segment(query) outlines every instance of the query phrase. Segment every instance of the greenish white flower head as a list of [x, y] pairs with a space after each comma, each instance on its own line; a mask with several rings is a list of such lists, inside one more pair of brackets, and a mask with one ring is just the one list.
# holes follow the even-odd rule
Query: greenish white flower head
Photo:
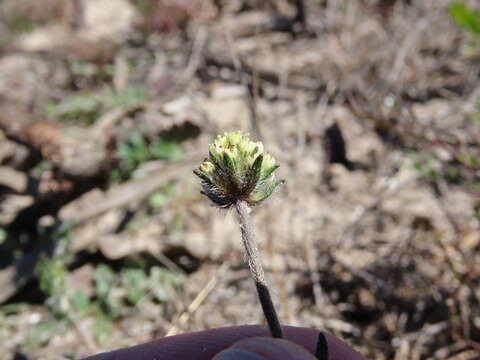
[[252, 206], [257, 204], [270, 196], [278, 185], [284, 182], [284, 180], [275, 180], [274, 172], [279, 167], [272, 156], [264, 151], [262, 142], [250, 141], [248, 133], [238, 132], [228, 132], [223, 135], [218, 135], [214, 143], [209, 145], [209, 157], [193, 172], [201, 179], [202, 187], [202, 193], [218, 206], [226, 208], [241, 200]]

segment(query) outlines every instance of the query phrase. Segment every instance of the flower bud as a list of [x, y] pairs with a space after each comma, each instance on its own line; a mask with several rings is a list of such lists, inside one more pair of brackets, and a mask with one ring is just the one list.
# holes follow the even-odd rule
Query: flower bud
[[250, 140], [248, 134], [238, 131], [226, 133], [217, 137], [214, 143], [209, 145], [209, 156], [194, 173], [200, 178], [202, 186], [202, 193], [218, 206], [223, 207], [229, 207], [237, 201], [242, 200], [253, 206], [269, 197], [278, 185], [284, 182], [284, 180], [274, 180], [274, 171], [279, 167], [272, 156], [264, 151], [262, 142], [254, 142]]

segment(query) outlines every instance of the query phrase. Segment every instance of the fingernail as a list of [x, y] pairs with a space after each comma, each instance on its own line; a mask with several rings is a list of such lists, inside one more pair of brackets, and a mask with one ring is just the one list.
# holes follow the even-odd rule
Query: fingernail
[[286, 340], [269, 338], [247, 338], [236, 343], [230, 348], [225, 350], [217, 355], [213, 360], [276, 360], [280, 359], [285, 360], [315, 360], [315, 358], [305, 349], [296, 344]]
[[212, 360], [269, 360], [263, 356], [253, 352], [247, 350], [239, 349], [235, 349], [231, 348], [223, 351], [215, 356]]

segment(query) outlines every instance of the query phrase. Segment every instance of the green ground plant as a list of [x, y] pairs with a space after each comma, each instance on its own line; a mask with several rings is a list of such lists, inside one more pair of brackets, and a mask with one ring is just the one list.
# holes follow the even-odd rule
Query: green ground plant
[[[436, 183], [442, 181], [462, 188], [467, 191], [480, 195], [480, 154], [478, 150], [480, 148], [479, 137], [474, 136], [468, 141], [453, 140], [451, 141], [436, 141], [430, 145], [440, 148], [449, 155], [449, 160], [445, 160], [436, 153], [428, 150], [419, 149], [418, 151], [410, 151], [409, 156], [415, 169], [419, 171], [429, 182]], [[452, 20], [461, 28], [469, 32], [473, 36], [474, 43], [469, 45], [473, 51], [477, 52], [480, 45], [480, 12], [468, 7], [462, 2], [457, 1], [451, 4], [449, 10]], [[466, 125], [469, 134], [480, 134], [480, 99], [477, 99], [476, 110]]]
[[[56, 334], [60, 331], [66, 331], [73, 326], [79, 318], [89, 317], [93, 319], [92, 333], [95, 340], [98, 344], [105, 344], [108, 340], [115, 321], [124, 314], [132, 311], [142, 301], [148, 301], [159, 304], [169, 301], [175, 294], [182, 281], [182, 276], [156, 265], [150, 267], [143, 261], [134, 261], [115, 269], [105, 263], [100, 263], [96, 266], [93, 274], [94, 288], [93, 294], [87, 294], [76, 289], [69, 281], [70, 268], [75, 256], [69, 249], [71, 234], [69, 227], [65, 226], [51, 234], [56, 245], [53, 255], [42, 257], [36, 267], [36, 274], [41, 292], [46, 296], [45, 304], [52, 315], [34, 326], [28, 333], [22, 343], [26, 351], [33, 351], [43, 346]], [[1, 316], [17, 313], [22, 310], [22, 304], [15, 303], [4, 306], [0, 309]]]
[[77, 123], [77, 124], [90, 125], [94, 123], [101, 113], [119, 107], [131, 107], [140, 104], [146, 100], [146, 91], [144, 87], [131, 85], [127, 87], [121, 92], [116, 92], [110, 85], [96, 91], [87, 91], [67, 97], [59, 102], [51, 102], [46, 105], [44, 111], [46, 116], [53, 119]]
[[457, 25], [466, 30], [472, 35], [480, 41], [480, 12], [469, 8], [462, 2], [453, 2], [450, 6], [450, 15]]
[[183, 159], [184, 155], [181, 145], [177, 142], [171, 141], [161, 137], [157, 137], [151, 140], [147, 138], [139, 131], [135, 130], [126, 141], [120, 144], [117, 154], [119, 161], [118, 167], [112, 171], [109, 182], [114, 183], [127, 180], [138, 167], [142, 163], [153, 160], [166, 160], [175, 161]]

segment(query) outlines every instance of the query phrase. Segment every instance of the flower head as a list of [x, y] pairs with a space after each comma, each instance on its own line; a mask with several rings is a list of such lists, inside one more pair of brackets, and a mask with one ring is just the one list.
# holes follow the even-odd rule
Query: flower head
[[255, 205], [270, 196], [278, 185], [284, 182], [284, 180], [274, 180], [274, 171], [279, 167], [272, 156], [268, 153], [264, 152], [262, 143], [251, 141], [246, 133], [238, 131], [236, 132], [228, 132], [223, 135], [218, 135], [214, 143], [209, 145], [209, 157], [193, 172], [201, 179], [202, 187], [202, 193], [218, 206], [223, 207], [228, 207], [240, 200], [246, 201], [250, 205]]

